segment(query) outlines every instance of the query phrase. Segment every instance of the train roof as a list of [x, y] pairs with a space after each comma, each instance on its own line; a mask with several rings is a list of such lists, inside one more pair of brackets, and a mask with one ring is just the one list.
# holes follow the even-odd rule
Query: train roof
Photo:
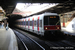
[[43, 13], [43, 15], [59, 15], [56, 13]]
[[[58, 16], [58, 14], [56, 13], [47, 12], [40, 14], [36, 15], [32, 15], [25, 17], [24, 18], [29, 18], [35, 16], [33, 17], [40, 16], [44, 16], [53, 15]], [[23, 19], [23, 18], [22, 18], [22, 19]]]

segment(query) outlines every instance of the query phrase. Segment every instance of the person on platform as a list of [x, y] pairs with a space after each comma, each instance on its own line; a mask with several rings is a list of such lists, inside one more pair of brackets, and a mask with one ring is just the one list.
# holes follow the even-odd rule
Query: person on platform
[[0, 29], [1, 27], [1, 21], [0, 23]]
[[6, 28], [7, 31], [9, 27], [7, 26], [9, 25], [7, 21]]
[[2, 21], [2, 25], [1, 28], [5, 27], [4, 26], [4, 23]]

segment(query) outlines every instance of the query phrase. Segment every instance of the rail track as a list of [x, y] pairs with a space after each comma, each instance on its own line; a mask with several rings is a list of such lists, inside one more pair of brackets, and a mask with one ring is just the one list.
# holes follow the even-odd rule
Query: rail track
[[27, 46], [26, 45], [22, 39], [16, 34], [19, 33], [14, 30], [15, 33], [17, 37], [18, 43], [21, 43], [17, 45], [21, 45], [19, 47], [19, 50], [28, 50]]
[[[22, 35], [22, 37], [21, 37], [23, 41], [25, 41], [24, 43], [26, 44], [27, 48], [30, 48], [30, 49], [27, 50], [32, 50], [32, 49], [35, 49], [35, 50], [50, 50], [50, 49], [57, 49], [57, 50], [64, 49], [64, 50], [67, 50], [70, 49], [71, 50], [72, 49], [72, 50], [75, 50], [74, 46], [75, 47], [75, 43], [71, 41], [68, 41], [69, 40], [63, 39], [63, 40], [56, 40], [56, 41], [51, 41], [51, 40], [42, 39], [41, 37], [40, 38], [38, 36], [35, 36], [26, 32], [18, 29], [16, 29], [16, 31], [13, 32], [16, 32], [17, 34], [20, 34], [18, 35], [19, 37]], [[28, 40], [27, 41], [29, 41], [29, 44], [25, 43], [26, 42], [26, 40], [23, 40], [27, 38]], [[28, 46], [31, 43], [33, 44], [34, 43], [34, 46], [32, 45], [31, 46]], [[25, 38], [22, 38], [23, 36], [25, 36]], [[33, 46], [34, 48], [30, 47]], [[36, 47], [34, 47], [35, 45]], [[35, 48], [37, 48], [37, 49], [35, 49]], [[18, 33], [17, 32], [18, 32]], [[32, 48], [32, 49], [31, 48]]]
[[18, 38], [19, 38], [23, 45], [25, 49], [26, 50], [44, 50], [46, 49], [41, 46], [41, 45], [31, 38], [27, 36], [22, 34], [19, 32], [15, 30], [14, 31], [15, 33]]

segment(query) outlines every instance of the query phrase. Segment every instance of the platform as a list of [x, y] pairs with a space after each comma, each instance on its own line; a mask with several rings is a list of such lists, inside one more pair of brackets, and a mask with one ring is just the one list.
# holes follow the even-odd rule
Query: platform
[[72, 35], [75, 36], [75, 31], [68, 29], [70, 28], [61, 27], [61, 31], [65, 33], [64, 34]]
[[0, 50], [18, 50], [18, 47], [16, 37], [14, 33], [10, 27], [7, 31], [5, 28], [0, 28]]

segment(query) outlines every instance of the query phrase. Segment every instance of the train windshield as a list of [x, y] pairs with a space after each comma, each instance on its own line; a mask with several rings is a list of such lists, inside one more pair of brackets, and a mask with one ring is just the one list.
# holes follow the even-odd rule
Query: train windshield
[[44, 25], [60, 25], [60, 23], [59, 16], [45, 16], [44, 19]]

